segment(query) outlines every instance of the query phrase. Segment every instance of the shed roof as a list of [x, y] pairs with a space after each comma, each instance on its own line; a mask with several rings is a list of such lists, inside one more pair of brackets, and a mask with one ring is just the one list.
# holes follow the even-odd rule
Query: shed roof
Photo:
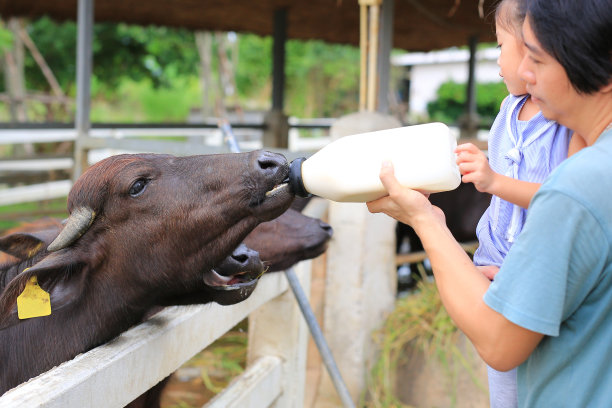
[[[95, 0], [95, 22], [109, 21], [143, 25], [157, 25], [186, 28], [196, 30], [249, 32], [261, 35], [273, 35], [273, 12], [279, 8], [287, 8], [287, 34], [290, 39], [319, 39], [327, 42], [357, 45], [359, 41], [359, 6], [357, 0], [139, 0]], [[495, 0], [395, 0], [393, 39], [393, 47], [413, 51], [423, 51], [467, 44], [469, 37], [475, 35], [482, 41], [491, 41], [494, 37], [490, 18], [485, 18]], [[12, 16], [35, 17], [46, 15], [58, 20], [76, 20], [77, 0], [0, 0], [0, 15], [4, 18]]]

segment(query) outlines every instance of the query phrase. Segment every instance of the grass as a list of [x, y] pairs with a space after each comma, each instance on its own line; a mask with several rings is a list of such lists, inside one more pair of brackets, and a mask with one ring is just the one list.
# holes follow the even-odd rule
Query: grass
[[43, 217], [42, 213], [46, 216], [61, 218], [67, 217], [66, 202], [66, 197], [51, 200], [47, 200], [39, 202], [22, 203], [12, 205], [0, 206], [0, 234], [7, 230], [27, 221], [31, 221]]
[[171, 380], [165, 389], [162, 398], [162, 408], [192, 408], [199, 407], [226, 388], [232, 380], [243, 372], [246, 365], [248, 328], [248, 320], [245, 319], [205, 349], [190, 359], [181, 367], [192, 367], [198, 369], [200, 373], [199, 377], [188, 381]]
[[[428, 358], [434, 358], [441, 364], [452, 383], [461, 369], [467, 371], [476, 385], [485, 390], [456, 344], [457, 337], [460, 333], [443, 307], [434, 282], [427, 278], [424, 267], [420, 263], [418, 266], [422, 277], [414, 293], [398, 300], [394, 311], [390, 314], [382, 328], [375, 333], [375, 341], [378, 345], [380, 354], [370, 373], [367, 389], [368, 396], [364, 405], [369, 408], [393, 408], [408, 407], [396, 397], [396, 373], [399, 365], [406, 361], [406, 349], [410, 347], [425, 354]], [[455, 400], [457, 395], [451, 395], [451, 400]]]
[[206, 388], [210, 391], [216, 394], [222, 391], [229, 383], [233, 378], [241, 374], [244, 370], [246, 364], [247, 342], [247, 332], [232, 331], [227, 333], [217, 341], [209, 348], [192, 358], [188, 364], [192, 364], [201, 367], [201, 378]]

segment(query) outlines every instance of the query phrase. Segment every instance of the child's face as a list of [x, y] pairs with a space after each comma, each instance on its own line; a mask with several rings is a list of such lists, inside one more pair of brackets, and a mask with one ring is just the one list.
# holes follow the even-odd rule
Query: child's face
[[518, 69], [525, 52], [523, 41], [518, 35], [510, 31], [498, 22], [496, 25], [496, 31], [497, 41], [501, 51], [500, 55], [497, 62], [500, 68], [500, 75], [503, 79], [509, 92], [514, 95], [522, 95], [527, 93], [525, 82], [518, 76]]

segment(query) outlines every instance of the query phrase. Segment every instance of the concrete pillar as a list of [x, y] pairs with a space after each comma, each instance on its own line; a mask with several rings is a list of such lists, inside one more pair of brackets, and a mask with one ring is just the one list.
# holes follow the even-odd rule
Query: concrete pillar
[[[282, 359], [282, 393], [270, 407], [275, 408], [303, 408], [306, 377], [306, 357], [308, 337], [308, 328], [297, 303], [291, 290], [287, 290], [285, 293], [267, 303], [249, 315], [247, 366], [265, 356], [274, 356]], [[310, 276], [311, 260], [301, 262], [294, 267], [295, 272], [305, 293], [310, 293]]]
[[289, 127], [288, 116], [283, 113], [282, 110], [274, 109], [265, 113], [264, 119], [265, 129], [263, 135], [263, 144], [264, 148], [267, 147], [288, 148], [288, 139]]
[[391, 52], [393, 45], [393, 30], [394, 4], [395, 0], [384, 0], [382, 4], [381, 21], [379, 32], [380, 43], [378, 57], [378, 96], [377, 111], [384, 114], [389, 113], [389, 89], [391, 65]]
[[[342, 376], [354, 401], [357, 402], [365, 386], [366, 376], [377, 354], [372, 339], [372, 331], [380, 327], [385, 318], [394, 308], [396, 291], [395, 247], [395, 221], [386, 215], [369, 213], [364, 203], [339, 203], [331, 202], [329, 209], [329, 221], [335, 232], [327, 253], [327, 265], [324, 319], [324, 332]], [[348, 135], [398, 127], [401, 123], [395, 118], [375, 112], [365, 111], [345, 116], [336, 121], [330, 130], [333, 139]], [[315, 407], [337, 407], [342, 405], [329, 377], [324, 371]]]
[[78, 0], [77, 43], [77, 56], [76, 63], [77, 67], [76, 108], [75, 123], [77, 135], [75, 142], [73, 180], [74, 182], [85, 171], [88, 165], [87, 157], [89, 151], [83, 147], [83, 139], [89, 136], [91, 126], [90, 119], [91, 91], [91, 79], [93, 60], [93, 53], [92, 49], [93, 37], [94, 11], [94, 0]]

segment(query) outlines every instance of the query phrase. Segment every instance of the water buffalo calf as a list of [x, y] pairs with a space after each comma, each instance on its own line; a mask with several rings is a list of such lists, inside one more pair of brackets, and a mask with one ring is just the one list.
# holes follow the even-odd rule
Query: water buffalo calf
[[[216, 271], [255, 227], [280, 215], [290, 206], [294, 196], [286, 188], [274, 189], [286, 178], [288, 166], [284, 156], [268, 152], [256, 151], [251, 153], [181, 157], [145, 154], [113, 156], [94, 165], [77, 180], [68, 197], [69, 220], [47, 249], [43, 243], [49, 239], [49, 231], [15, 234], [0, 238], [0, 250], [16, 258], [13, 262], [0, 267], [0, 394], [20, 383], [111, 339], [141, 320], [150, 309], [186, 294], [197, 295], [197, 302], [212, 301], [224, 304], [236, 303], [250, 295], [261, 272], [261, 263], [238, 253], [231, 262], [256, 265], [245, 274], [234, 275], [231, 267]], [[16, 300], [32, 277], [36, 277], [39, 285], [50, 294], [51, 315], [19, 320]]]

